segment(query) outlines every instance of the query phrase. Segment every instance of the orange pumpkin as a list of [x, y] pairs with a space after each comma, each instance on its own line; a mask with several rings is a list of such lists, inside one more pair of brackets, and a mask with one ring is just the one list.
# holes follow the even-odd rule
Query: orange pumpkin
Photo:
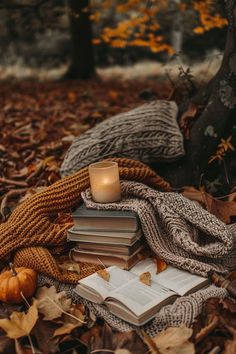
[[26, 299], [32, 296], [36, 288], [37, 282], [37, 275], [35, 271], [24, 267], [14, 268], [12, 264], [10, 264], [11, 269], [0, 274], [0, 301], [2, 301], [10, 304], [14, 304], [21, 303], [23, 299], [21, 292]]

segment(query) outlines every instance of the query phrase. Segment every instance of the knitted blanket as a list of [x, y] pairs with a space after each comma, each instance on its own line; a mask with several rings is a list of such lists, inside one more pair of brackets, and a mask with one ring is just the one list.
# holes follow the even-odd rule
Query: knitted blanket
[[[45, 190], [40, 193], [34, 195], [16, 208], [6, 222], [0, 225], [0, 260], [3, 266], [12, 258], [15, 266], [25, 266], [64, 282], [77, 283], [78, 280], [88, 275], [101, 268], [101, 266], [97, 266], [91, 267], [91, 265], [81, 264], [81, 271], [80, 275], [66, 271], [61, 271], [53, 255], [61, 252], [66, 243], [66, 237], [67, 229], [71, 227], [72, 223], [54, 223], [59, 212], [68, 212], [81, 202], [81, 192], [85, 190], [89, 187], [89, 180], [88, 169], [85, 168], [70, 176], [64, 178], [50, 186]], [[120, 177], [123, 179], [140, 181], [155, 188], [166, 190], [170, 190], [170, 185], [148, 167], [140, 162], [123, 158], [111, 159], [118, 162]]]
[[[176, 193], [163, 193], [153, 189], [144, 184], [132, 181], [123, 181], [121, 185], [122, 187], [122, 201], [114, 203], [102, 204], [93, 202], [89, 189], [82, 193], [82, 197], [88, 207], [102, 209], [112, 209], [131, 210], [137, 213], [140, 219], [142, 230], [147, 241], [152, 250], [160, 257], [172, 265], [206, 277], [210, 270], [212, 270], [223, 273], [228, 271], [224, 260], [228, 257], [233, 246], [233, 236], [231, 229], [213, 215], [195, 203]], [[232, 257], [231, 267], [236, 267], [236, 259]]]

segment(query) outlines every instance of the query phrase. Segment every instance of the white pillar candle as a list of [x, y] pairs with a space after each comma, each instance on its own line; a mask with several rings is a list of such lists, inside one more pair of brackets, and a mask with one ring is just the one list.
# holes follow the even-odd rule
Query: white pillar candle
[[104, 203], [113, 202], [120, 200], [121, 196], [120, 187], [119, 173], [118, 164], [112, 161], [104, 161], [102, 162], [94, 163], [89, 166], [89, 171], [90, 183], [93, 200], [96, 202]]

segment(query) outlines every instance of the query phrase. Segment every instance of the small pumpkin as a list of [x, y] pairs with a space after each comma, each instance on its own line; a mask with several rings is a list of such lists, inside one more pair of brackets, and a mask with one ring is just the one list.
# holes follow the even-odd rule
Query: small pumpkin
[[34, 270], [27, 268], [23, 267], [15, 268], [11, 262], [10, 267], [11, 269], [0, 274], [0, 301], [2, 301], [11, 304], [17, 304], [22, 302], [23, 300], [21, 293], [25, 296], [23, 297], [28, 298], [32, 296], [36, 288], [37, 282], [36, 283], [37, 278], [37, 274]]

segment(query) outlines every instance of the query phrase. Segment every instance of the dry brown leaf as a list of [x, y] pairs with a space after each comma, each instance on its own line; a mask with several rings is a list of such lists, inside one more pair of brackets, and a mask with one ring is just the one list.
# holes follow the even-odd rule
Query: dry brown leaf
[[146, 272], [142, 273], [139, 277], [140, 282], [141, 282], [146, 285], [151, 286], [151, 273], [149, 272]]
[[195, 117], [198, 111], [198, 108], [195, 104], [191, 102], [188, 107], [188, 108], [182, 115], [179, 122], [180, 126], [180, 127], [184, 127], [185, 125], [188, 121], [189, 120]]
[[125, 349], [116, 349], [114, 353], [115, 354], [132, 354], [129, 350]]
[[72, 331], [73, 330], [79, 326], [81, 326], [81, 323], [78, 322], [77, 324], [70, 323], [66, 323], [62, 326], [55, 330], [54, 335], [53, 333], [53, 337], [60, 336], [67, 334], [70, 334]]
[[167, 264], [164, 260], [160, 259], [157, 257], [155, 257], [154, 260], [156, 263], [156, 274], [160, 273], [166, 269], [167, 269]]
[[56, 288], [53, 286], [49, 287], [44, 286], [44, 287], [39, 288], [36, 293], [35, 300], [36, 305], [38, 309], [38, 311], [44, 315], [44, 320], [52, 320], [60, 317], [64, 311], [68, 312], [70, 310], [71, 306], [71, 299], [69, 299], [64, 291], [57, 293]]
[[193, 330], [191, 328], [187, 328], [184, 324], [179, 327], [170, 327], [165, 330], [153, 338], [152, 339], [161, 354], [193, 354], [195, 353], [194, 344], [190, 342], [189, 341], [189, 340], [192, 335]]
[[224, 201], [213, 198], [211, 195], [203, 191], [198, 190], [193, 187], [185, 187], [183, 192], [182, 195], [189, 199], [197, 201], [203, 203], [209, 212], [213, 214], [218, 218], [227, 224], [231, 223], [231, 218], [232, 216], [236, 216], [236, 202], [232, 201]]
[[225, 343], [225, 347], [224, 354], [235, 354], [236, 352], [236, 332], [233, 337], [233, 340], [226, 340]]
[[235, 201], [236, 203], [236, 192], [231, 193], [228, 197], [228, 201]]
[[66, 260], [68, 261], [65, 261], [61, 264], [59, 264], [59, 268], [62, 268], [60, 269], [76, 272], [78, 274], [80, 274], [80, 265], [77, 263], [79, 262], [75, 262], [71, 260]]
[[0, 326], [6, 333], [6, 334], [9, 338], [16, 339], [25, 336], [29, 335], [32, 329], [35, 325], [37, 321], [38, 317], [38, 310], [36, 305], [34, 301], [32, 307], [31, 305], [27, 313], [21, 312], [14, 312], [11, 314], [9, 319], [0, 319]]
[[106, 270], [108, 269], [100, 269], [102, 270], [98, 270], [97, 273], [101, 278], [108, 282], [110, 278], [110, 275], [108, 271]]

